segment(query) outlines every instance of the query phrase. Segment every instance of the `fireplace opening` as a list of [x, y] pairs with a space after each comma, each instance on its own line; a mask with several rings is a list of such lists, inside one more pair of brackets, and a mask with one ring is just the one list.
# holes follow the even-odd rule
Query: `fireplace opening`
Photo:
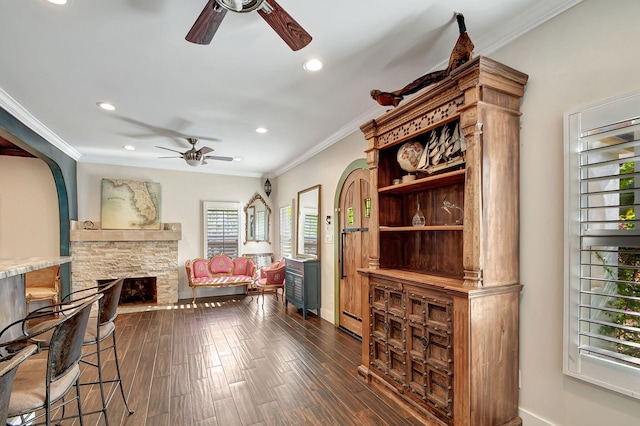
[[[157, 296], [156, 277], [135, 277], [133, 278], [125, 278], [124, 280], [119, 302], [120, 305], [127, 304], [157, 303]], [[110, 282], [114, 279], [104, 279], [100, 280], [97, 280], [99, 286]]]

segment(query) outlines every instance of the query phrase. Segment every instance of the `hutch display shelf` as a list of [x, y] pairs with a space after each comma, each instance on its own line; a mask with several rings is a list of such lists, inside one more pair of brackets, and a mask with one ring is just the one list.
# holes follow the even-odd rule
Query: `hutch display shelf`
[[[432, 425], [518, 425], [518, 361], [519, 295], [522, 287], [519, 281], [519, 152], [520, 102], [528, 76], [480, 55], [457, 69], [448, 77], [406, 103], [361, 126], [369, 145], [366, 151], [373, 191], [369, 266], [358, 271], [365, 276], [362, 301], [364, 309], [363, 331], [362, 362], [359, 372], [369, 383], [407, 402]], [[432, 166], [429, 173], [418, 171], [415, 180], [401, 179], [405, 173], [396, 161], [399, 149], [407, 141], [417, 141], [428, 150], [432, 136], [456, 128], [464, 137], [462, 159]], [[418, 207], [425, 219], [414, 226], [412, 220]]]

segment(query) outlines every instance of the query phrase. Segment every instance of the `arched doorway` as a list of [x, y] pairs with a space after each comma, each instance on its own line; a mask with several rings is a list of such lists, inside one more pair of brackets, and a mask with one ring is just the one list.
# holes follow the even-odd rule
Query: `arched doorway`
[[340, 187], [338, 205], [337, 226], [339, 230], [338, 249], [339, 254], [338, 259], [337, 321], [340, 328], [358, 337], [362, 336], [362, 276], [356, 271], [367, 266], [369, 253], [368, 236], [369, 221], [371, 210], [371, 199], [369, 193], [369, 170], [362, 168], [356, 168], [350, 172]]
[[[48, 165], [52, 173], [58, 199], [60, 235], [60, 256], [70, 256], [70, 221], [77, 219], [77, 191], [76, 160], [63, 152], [5, 110], [0, 107], [0, 135], [15, 145], [42, 160]], [[70, 263], [61, 266], [62, 294], [67, 294], [70, 290]]]

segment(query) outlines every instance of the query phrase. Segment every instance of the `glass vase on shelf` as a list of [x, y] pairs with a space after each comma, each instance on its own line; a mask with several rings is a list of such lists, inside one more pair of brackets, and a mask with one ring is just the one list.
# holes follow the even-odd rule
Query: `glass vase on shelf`
[[426, 222], [425, 216], [422, 213], [420, 209], [420, 204], [418, 201], [417, 206], [417, 210], [414, 216], [413, 215], [412, 224], [414, 226], [425, 226]]

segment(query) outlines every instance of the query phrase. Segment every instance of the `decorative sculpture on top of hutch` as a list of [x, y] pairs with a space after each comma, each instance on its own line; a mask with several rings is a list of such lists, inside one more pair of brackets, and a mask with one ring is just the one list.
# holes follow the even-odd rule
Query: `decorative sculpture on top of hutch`
[[[365, 276], [362, 302], [364, 308], [363, 331], [362, 362], [359, 372], [370, 384], [401, 398], [412, 406], [430, 423], [442, 425], [518, 425], [522, 422], [518, 415], [519, 296], [522, 286], [519, 281], [519, 148], [520, 102], [528, 76], [485, 57], [479, 56], [462, 65], [441, 81], [406, 103], [361, 126], [369, 145], [366, 151], [372, 193], [369, 267], [358, 271]], [[421, 142], [425, 156], [414, 180], [400, 181], [404, 172], [397, 160], [398, 149], [409, 140]], [[417, 204], [424, 218], [424, 225], [413, 223]], [[437, 135], [447, 134], [444, 141]], [[446, 162], [441, 158], [449, 151]]]

